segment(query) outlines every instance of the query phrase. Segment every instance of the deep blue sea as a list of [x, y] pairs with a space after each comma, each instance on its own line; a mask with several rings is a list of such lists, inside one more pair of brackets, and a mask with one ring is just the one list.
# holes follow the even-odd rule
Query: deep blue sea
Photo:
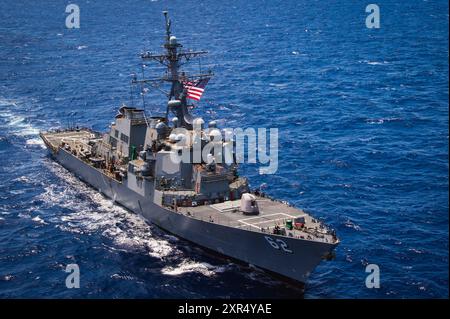
[[[367, 29], [365, 8], [371, 1], [255, 0], [203, 1], [186, 0], [160, 1], [141, 0], [115, 1], [73, 0], [81, 9], [80, 29], [67, 29], [65, 25], [67, 1], [12, 1], [0, 0], [0, 298], [241, 298], [261, 297], [314, 298], [448, 298], [449, 165], [448, 158], [448, 1], [375, 1], [381, 9], [380, 29]], [[267, 193], [305, 209], [335, 228], [342, 242], [336, 251], [336, 259], [317, 266], [303, 292], [254, 269], [237, 265], [211, 255], [148, 224], [139, 217], [116, 205], [79, 181], [50, 159], [38, 135], [39, 131], [75, 123], [105, 131], [120, 105], [130, 100], [129, 74], [140, 71], [138, 54], [145, 50], [159, 51], [164, 37], [163, 10], [169, 10], [175, 36], [187, 48], [208, 50], [210, 54], [204, 63], [213, 65], [215, 74], [195, 112], [206, 120], [217, 119], [220, 127], [275, 127], [279, 129], [279, 169], [275, 175], [259, 175], [257, 165], [243, 164], [240, 172], [249, 176], [252, 186], [267, 184]], [[81, 289], [66, 289], [64, 267], [77, 262], [81, 273]], [[365, 285], [366, 264], [376, 264], [380, 267], [381, 285], [380, 289], [368, 289]], [[164, 99], [157, 93], [148, 93], [146, 110], [154, 115], [164, 111]]]

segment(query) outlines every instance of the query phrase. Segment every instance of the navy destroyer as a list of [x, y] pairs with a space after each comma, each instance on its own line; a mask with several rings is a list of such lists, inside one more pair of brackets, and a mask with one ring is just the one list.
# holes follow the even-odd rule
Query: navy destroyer
[[[100, 133], [87, 128], [72, 128], [47, 131], [39, 133], [52, 157], [80, 179], [117, 203], [142, 216], [151, 223], [179, 237], [220, 254], [301, 283], [305, 283], [309, 275], [322, 259], [330, 255], [339, 242], [333, 230], [305, 212], [292, 206], [285, 202], [273, 199], [258, 191], [251, 191], [246, 177], [239, 176], [233, 145], [234, 141], [223, 138], [224, 132], [218, 129], [215, 120], [206, 125], [202, 119], [192, 117], [192, 99], [197, 101], [213, 72], [189, 74], [181, 69], [182, 64], [207, 52], [183, 50], [182, 46], [171, 32], [171, 23], [165, 11], [165, 34], [164, 53], [158, 54], [147, 52], [141, 54], [142, 61], [162, 63], [168, 70], [162, 78], [132, 78], [132, 84], [150, 86], [157, 81], [164, 81], [170, 85], [165, 115], [159, 116], [147, 116], [144, 109], [123, 105], [119, 110], [107, 133]], [[213, 137], [215, 146], [232, 151], [232, 162], [222, 160], [225, 152], [215, 152], [216, 148], [210, 150], [205, 159], [195, 160], [192, 155], [195, 148], [204, 148]], [[175, 161], [176, 154], [188, 154], [188, 160]], [[183, 134], [175, 133], [183, 128]]]

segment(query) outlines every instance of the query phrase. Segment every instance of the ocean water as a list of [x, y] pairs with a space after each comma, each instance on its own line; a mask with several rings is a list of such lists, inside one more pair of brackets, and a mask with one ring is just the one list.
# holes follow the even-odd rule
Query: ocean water
[[[144, 0], [114, 1], [77, 0], [81, 13], [81, 28], [69, 30], [65, 26], [67, 1], [0, 1], [0, 298], [245, 298], [255, 297], [318, 298], [448, 298], [448, 202], [448, 1], [377, 1], [381, 11], [381, 29], [366, 29], [365, 1], [273, 1], [265, 0], [195, 1], [191, 0], [157, 1]], [[160, 49], [164, 31], [161, 10], [170, 10], [174, 33], [185, 47], [208, 50], [210, 54], [204, 63], [213, 65], [215, 73], [195, 113], [206, 120], [217, 119], [221, 127], [278, 127], [280, 134], [279, 170], [273, 175], [258, 175], [258, 165], [243, 165], [240, 172], [249, 176], [252, 186], [267, 184], [267, 193], [305, 209], [335, 228], [342, 242], [336, 251], [336, 258], [317, 267], [304, 290], [288, 285], [252, 268], [244, 267], [213, 256], [148, 224], [139, 217], [116, 205], [79, 181], [50, 159], [38, 135], [39, 131], [75, 123], [88, 125], [97, 130], [106, 130], [118, 107], [130, 99], [129, 74], [138, 71], [138, 52]], [[81, 272], [81, 289], [65, 288], [65, 265], [77, 262]], [[381, 285], [379, 289], [367, 289], [365, 266], [376, 263], [380, 267]], [[149, 93], [145, 110], [155, 115], [164, 110], [161, 95]]]

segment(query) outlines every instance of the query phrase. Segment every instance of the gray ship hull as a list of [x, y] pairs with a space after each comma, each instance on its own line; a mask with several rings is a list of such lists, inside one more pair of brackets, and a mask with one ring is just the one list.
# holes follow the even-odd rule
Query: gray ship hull
[[[218, 253], [255, 266], [301, 283], [305, 283], [309, 274], [320, 263], [324, 256], [330, 253], [335, 248], [336, 244], [289, 238], [271, 234], [231, 227], [193, 218], [162, 207], [153, 202], [153, 196], [147, 198], [131, 190], [121, 183], [109, 177], [99, 170], [87, 164], [62, 148], [56, 152], [52, 152], [52, 156], [63, 166], [83, 181], [99, 191], [119, 204], [136, 213], [141, 215], [149, 222], [181, 238]], [[278, 237], [289, 246], [290, 254], [281, 249], [276, 249], [269, 243]]]

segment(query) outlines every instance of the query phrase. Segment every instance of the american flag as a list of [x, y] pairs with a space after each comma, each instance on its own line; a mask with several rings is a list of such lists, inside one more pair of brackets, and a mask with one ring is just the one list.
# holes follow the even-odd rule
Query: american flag
[[187, 91], [187, 98], [199, 101], [209, 80], [209, 78], [205, 78], [193, 81], [189, 81], [183, 82], [184, 89], [185, 87]]

